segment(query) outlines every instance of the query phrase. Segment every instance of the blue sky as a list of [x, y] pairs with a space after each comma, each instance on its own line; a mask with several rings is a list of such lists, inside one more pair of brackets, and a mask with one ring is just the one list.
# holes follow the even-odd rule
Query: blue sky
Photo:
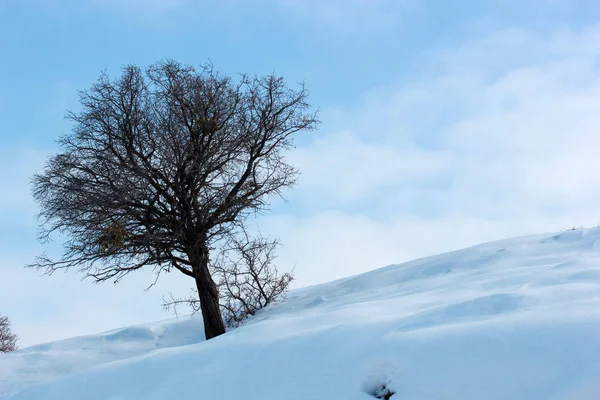
[[262, 232], [281, 238], [280, 269], [296, 266], [297, 286], [313, 284], [412, 259], [504, 237], [600, 224], [600, 178], [597, 150], [600, 146], [600, 4], [596, 1], [556, 0], [490, 1], [358, 0], [204, 0], [0, 0], [0, 209], [0, 313], [9, 316], [24, 345], [170, 317], [160, 307], [162, 294], [186, 294], [191, 283], [178, 276], [168, 276], [150, 291], [143, 291], [153, 281], [150, 272], [132, 276], [117, 285], [93, 285], [74, 272], [45, 277], [22, 267], [43, 249], [36, 241], [35, 206], [29, 192], [29, 179], [56, 148], [54, 141], [71, 128], [63, 118], [67, 110], [77, 109], [77, 90], [89, 87], [104, 69], [114, 76], [127, 62], [145, 66], [166, 57], [197, 65], [210, 59], [216, 67], [229, 73], [278, 73], [291, 82], [304, 81], [311, 93], [310, 102], [321, 109], [322, 124], [319, 131], [298, 137], [298, 147], [288, 155], [303, 173], [299, 185], [259, 221]]

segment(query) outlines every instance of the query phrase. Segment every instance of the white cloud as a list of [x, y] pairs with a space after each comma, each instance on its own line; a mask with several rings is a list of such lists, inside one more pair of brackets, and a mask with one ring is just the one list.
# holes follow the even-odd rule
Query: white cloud
[[[600, 192], [600, 176], [597, 172], [598, 162], [594, 162], [592, 150], [600, 144], [597, 128], [600, 124], [600, 115], [597, 111], [600, 98], [600, 76], [595, 64], [596, 52], [585, 55], [577, 54], [541, 64], [512, 70], [490, 84], [481, 84], [477, 96], [480, 101], [478, 109], [451, 127], [447, 132], [450, 149], [460, 161], [456, 181], [463, 186], [463, 195], [478, 189], [490, 192], [501, 190], [511, 195], [515, 203], [500, 205], [509, 212], [535, 213], [546, 206], [559, 205], [567, 212], [585, 207], [590, 211], [595, 211], [592, 205]], [[528, 202], [531, 208], [523, 208]]]
[[[285, 246], [281, 251], [283, 264], [298, 264], [299, 284], [307, 284], [363, 271], [391, 263], [509, 236], [560, 230], [575, 226], [595, 226], [600, 220], [600, 163], [598, 159], [600, 116], [600, 49], [595, 42], [600, 30], [595, 28], [578, 32], [562, 31], [548, 37], [515, 30], [498, 32], [457, 49], [441, 51], [420, 77], [368, 92], [361, 107], [336, 113], [344, 133], [329, 133], [297, 152], [295, 161], [306, 171], [299, 189], [307, 191], [293, 200], [308, 204], [323, 203], [335, 213], [322, 210], [309, 216], [266, 219], [268, 227], [280, 235]], [[492, 68], [486, 59], [503, 61], [503, 67]], [[422, 185], [432, 177], [440, 178], [440, 185]], [[369, 204], [356, 202], [369, 198]]]
[[364, 141], [348, 132], [341, 132], [316, 139], [311, 148], [299, 148], [292, 152], [289, 160], [302, 171], [299, 189], [310, 199], [316, 192], [343, 202], [364, 199], [376, 189], [394, 187], [419, 180], [443, 171], [450, 163], [449, 155], [442, 152], [426, 152], [415, 147], [398, 147]]
[[513, 69], [543, 64], [582, 56], [587, 57], [600, 51], [600, 31], [597, 26], [588, 26], [577, 30], [562, 28], [545, 34], [539, 31], [534, 31], [523, 28], [507, 28], [494, 31], [457, 47], [425, 52], [428, 62], [443, 69], [448, 73], [456, 73], [462, 75], [469, 73], [483, 74], [487, 76], [509, 71]]

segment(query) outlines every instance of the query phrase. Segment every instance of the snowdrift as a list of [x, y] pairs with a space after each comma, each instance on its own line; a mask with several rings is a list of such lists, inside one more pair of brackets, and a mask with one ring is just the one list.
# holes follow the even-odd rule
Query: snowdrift
[[36, 346], [0, 357], [0, 400], [56, 400], [271, 399], [306, 400], [314, 399], [369, 400], [386, 390], [393, 392], [392, 400], [537, 400], [600, 400], [600, 228], [505, 240], [392, 266], [318, 286], [292, 291], [285, 301], [264, 310], [241, 327], [209, 342], [203, 341], [201, 319], [193, 317], [128, 328]]

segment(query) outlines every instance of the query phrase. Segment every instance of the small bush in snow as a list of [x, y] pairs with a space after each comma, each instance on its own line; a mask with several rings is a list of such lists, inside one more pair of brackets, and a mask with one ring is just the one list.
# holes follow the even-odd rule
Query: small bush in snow
[[17, 343], [17, 335], [13, 334], [10, 329], [11, 325], [7, 317], [0, 316], [0, 353], [5, 353], [17, 350], [16, 341]]
[[273, 263], [276, 256], [276, 249], [279, 244], [277, 240], [271, 240], [262, 237], [250, 238], [244, 231], [242, 238], [233, 238], [225, 251], [213, 266], [215, 275], [219, 278], [218, 285], [221, 295], [221, 305], [224, 319], [231, 326], [237, 326], [245, 319], [284, 295], [286, 290], [293, 279], [293, 275], [289, 273], [280, 274]]

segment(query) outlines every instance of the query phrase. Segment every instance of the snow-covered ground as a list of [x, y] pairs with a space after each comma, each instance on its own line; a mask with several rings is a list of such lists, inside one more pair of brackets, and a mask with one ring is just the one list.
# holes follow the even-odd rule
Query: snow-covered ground
[[374, 398], [370, 394], [385, 385], [396, 392], [391, 400], [600, 400], [600, 228], [505, 240], [376, 270], [365, 274], [291, 292], [285, 302], [266, 309], [242, 327], [210, 341], [203, 342], [201, 320], [196, 317], [125, 328], [93, 336], [82, 337], [36, 346], [0, 357], [0, 399], [29, 400], [47, 399], [60, 400], [193, 399], [366, 400]]

